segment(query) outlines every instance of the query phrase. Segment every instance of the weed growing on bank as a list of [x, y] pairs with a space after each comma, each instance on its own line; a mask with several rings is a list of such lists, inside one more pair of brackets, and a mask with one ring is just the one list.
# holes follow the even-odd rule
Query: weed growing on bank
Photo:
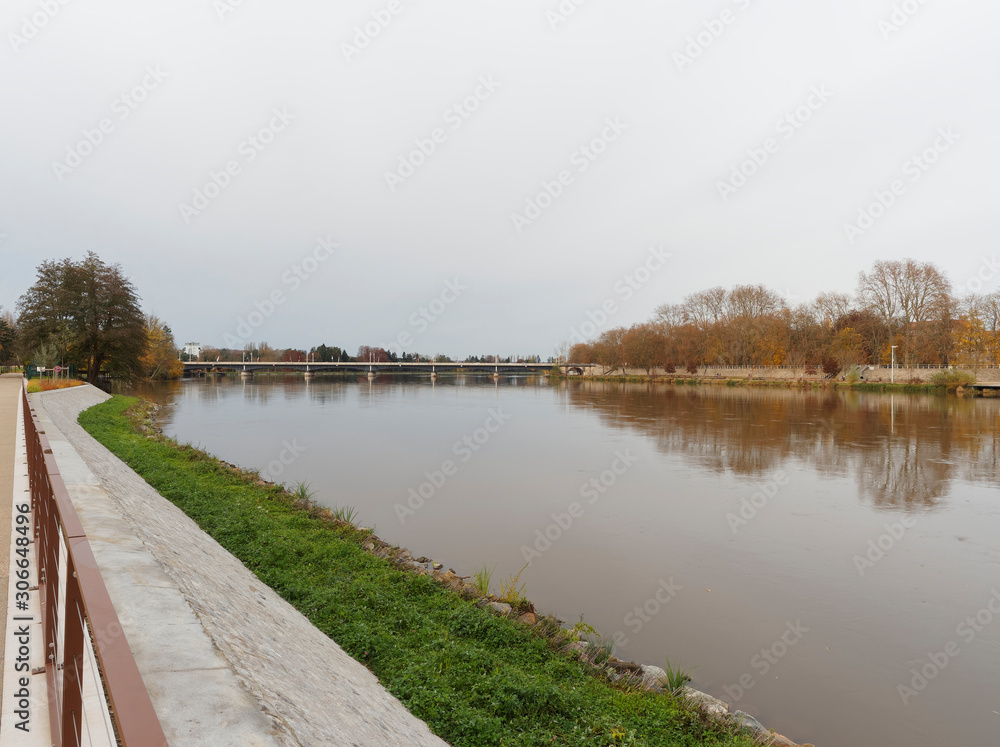
[[[201, 527], [352, 656], [372, 670], [385, 687], [440, 736], [455, 746], [506, 745], [642, 745], [752, 747], [755, 741], [737, 728], [718, 724], [675, 698], [639, 688], [634, 679], [611, 682], [605, 672], [566, 650], [573, 637], [551, 617], [540, 618], [534, 626], [495, 615], [425, 574], [402, 570], [389, 558], [377, 557], [363, 548], [375, 546], [375, 536], [312, 504], [308, 485], [289, 491], [225, 463], [192, 446], [180, 445], [151, 428], [135, 398], [115, 397], [80, 414], [81, 425]], [[519, 574], [502, 583], [511, 596], [520, 596]], [[488, 576], [479, 580], [488, 588]]]

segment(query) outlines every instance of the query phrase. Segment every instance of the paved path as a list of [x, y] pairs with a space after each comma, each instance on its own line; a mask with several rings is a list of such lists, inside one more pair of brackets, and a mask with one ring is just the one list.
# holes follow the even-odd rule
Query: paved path
[[[6, 672], [4, 665], [4, 646], [1, 641], [6, 641], [6, 616], [9, 577], [11, 522], [13, 499], [13, 478], [18, 402], [20, 396], [23, 378], [21, 374], [9, 374], [0, 376], [0, 612], [0, 634], [0, 673]], [[0, 675], [0, 704], [3, 696], [2, 689], [3, 677]]]
[[76, 422], [79, 412], [108, 398], [102, 391], [88, 386], [31, 396], [88, 537], [170, 745], [333, 745], [430, 747], [446, 745], [381, 687], [376, 678], [257, 578], [180, 511], [86, 433]]

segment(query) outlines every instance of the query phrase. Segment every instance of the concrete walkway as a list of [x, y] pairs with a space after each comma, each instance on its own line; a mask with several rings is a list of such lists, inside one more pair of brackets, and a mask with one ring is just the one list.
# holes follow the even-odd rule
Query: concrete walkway
[[76, 422], [79, 412], [108, 398], [101, 390], [88, 386], [31, 396], [85, 530], [170, 745], [396, 745], [414, 747], [446, 745], [381, 687], [376, 678], [264, 584], [193, 522], [87, 434]]

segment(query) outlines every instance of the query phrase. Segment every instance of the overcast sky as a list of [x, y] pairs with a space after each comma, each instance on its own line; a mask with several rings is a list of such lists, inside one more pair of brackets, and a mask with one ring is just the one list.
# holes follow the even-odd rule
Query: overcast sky
[[[910, 258], [937, 263], [961, 289], [996, 255], [1000, 220], [1000, 5], [993, 0], [840, 0], [831, 3], [761, 0], [665, 3], [648, 0], [375, 0], [364, 2], [229, 0], [7, 0], [0, 11], [0, 304], [12, 309], [42, 260], [96, 252], [132, 277], [145, 306], [170, 324], [179, 342], [268, 341], [272, 346], [383, 345], [429, 353], [551, 354], [572, 332], [644, 321], [658, 305], [710, 286], [763, 282], [797, 304], [824, 290], [854, 291], [857, 273], [879, 258]], [[584, 326], [608, 302], [614, 311], [602, 325]]]

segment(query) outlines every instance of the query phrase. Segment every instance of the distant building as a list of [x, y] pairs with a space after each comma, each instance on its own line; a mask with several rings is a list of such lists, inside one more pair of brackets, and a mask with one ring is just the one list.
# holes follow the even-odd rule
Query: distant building
[[184, 344], [183, 352], [192, 359], [199, 359], [202, 353], [202, 348], [200, 343], [194, 342]]

